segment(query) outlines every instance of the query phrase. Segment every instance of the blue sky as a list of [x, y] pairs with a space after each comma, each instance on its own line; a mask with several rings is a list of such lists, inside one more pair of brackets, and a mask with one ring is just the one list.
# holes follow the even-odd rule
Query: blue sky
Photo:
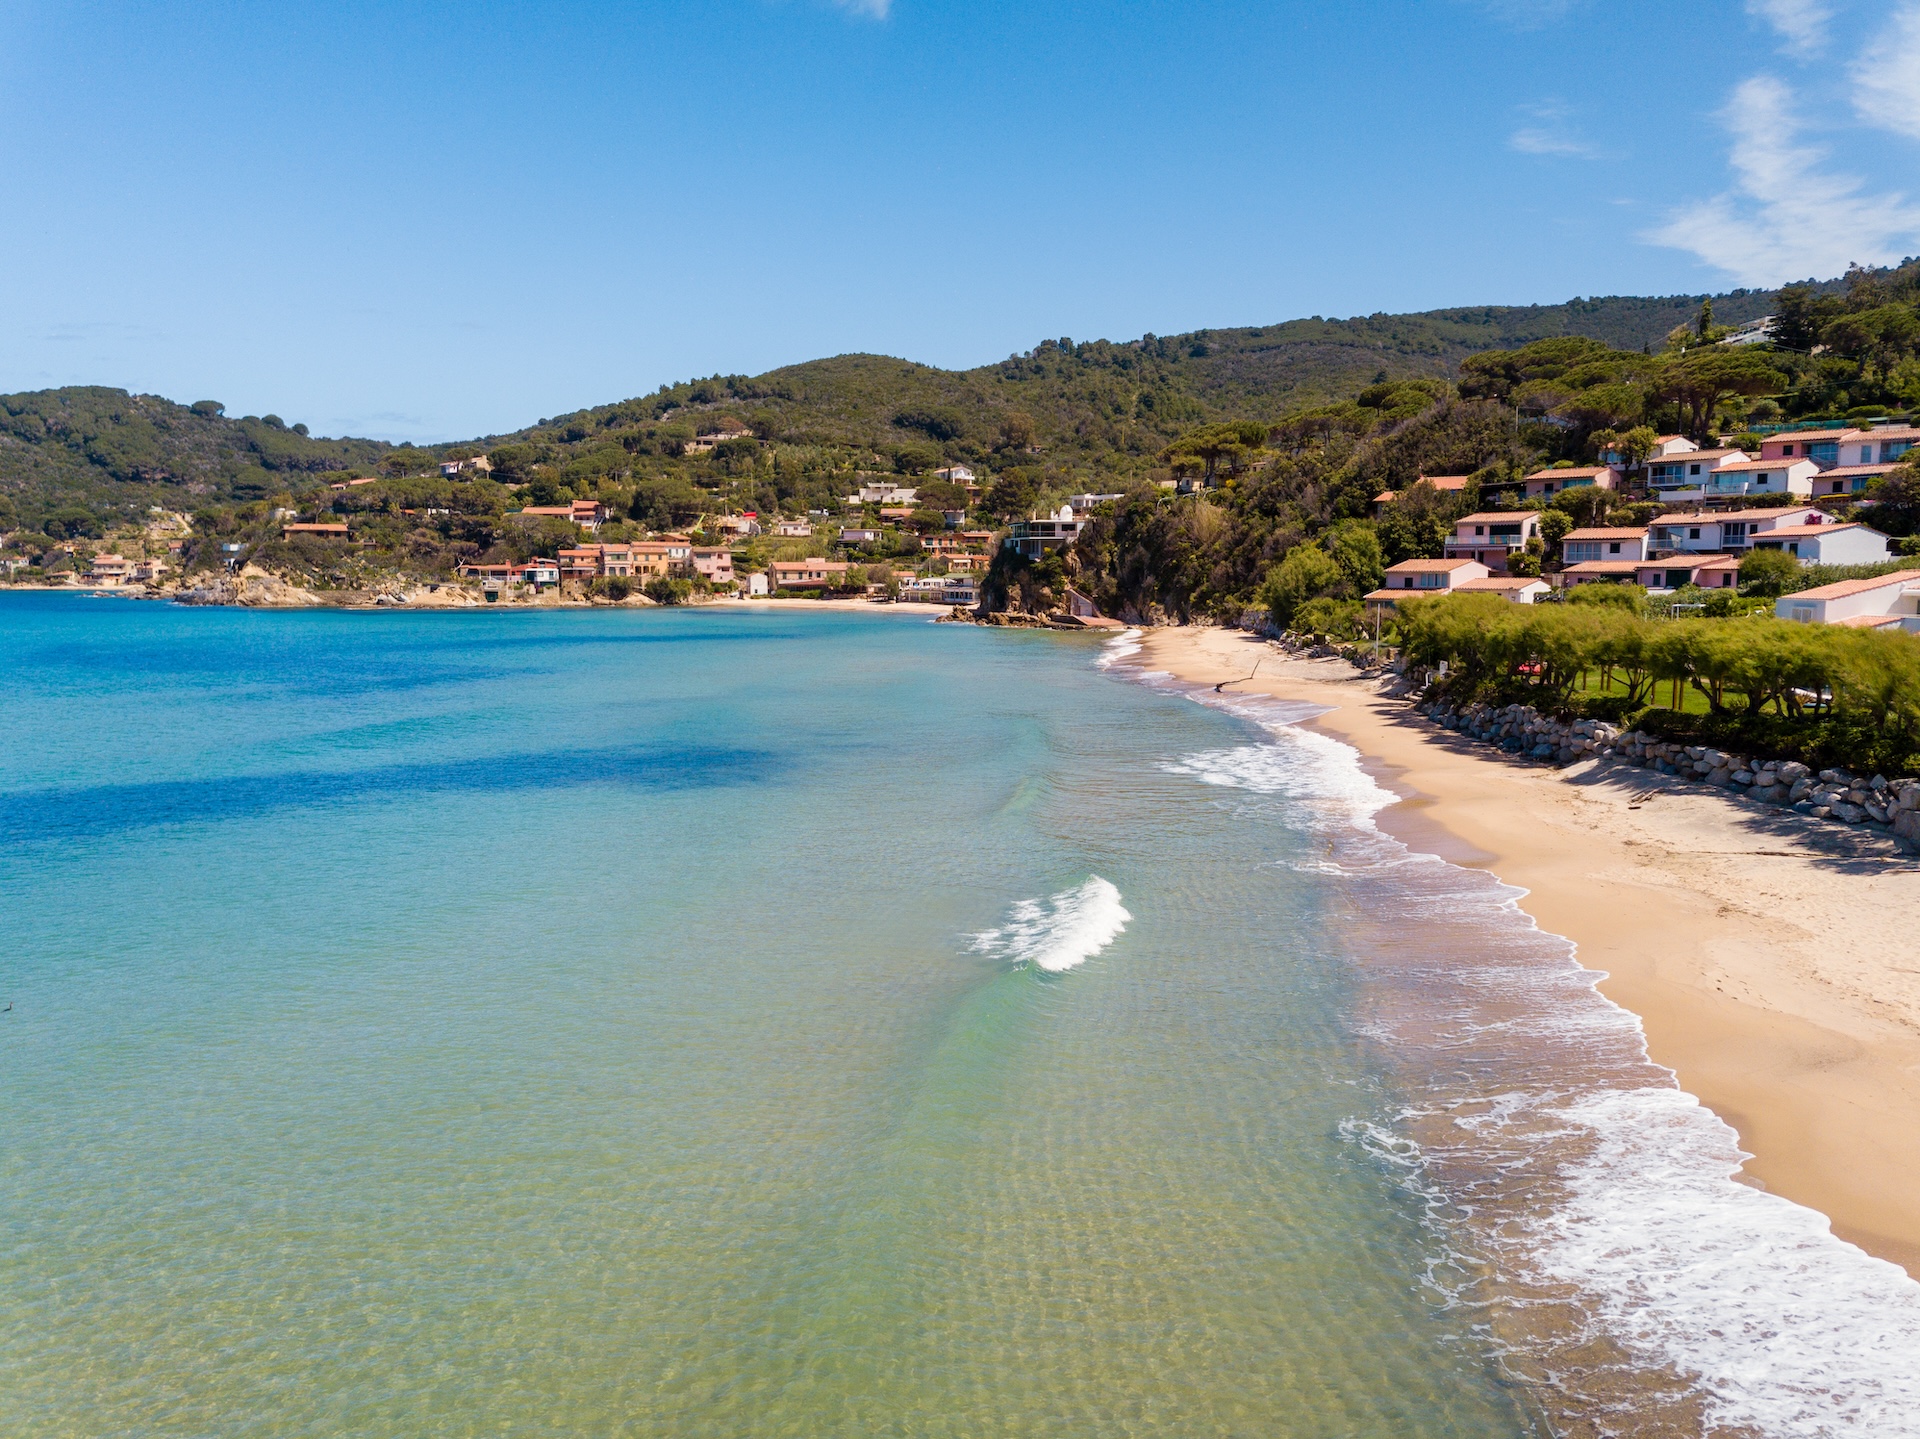
[[1116, 338], [1329, 315], [1761, 285], [1920, 252], [1920, 0], [1430, 0], [1426, 3], [956, 3], [952, 0], [710, 0], [706, 3], [422, 3], [418, 0], [0, 0], [0, 138], [8, 172], [0, 218], [0, 391], [97, 382], [307, 421], [315, 431], [430, 440], [499, 431], [680, 379], [864, 349], [955, 367], [991, 362], [1051, 336]]

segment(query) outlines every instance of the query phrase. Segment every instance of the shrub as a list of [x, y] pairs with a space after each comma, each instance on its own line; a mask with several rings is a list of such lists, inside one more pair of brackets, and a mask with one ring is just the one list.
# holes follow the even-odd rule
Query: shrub
[[632, 580], [623, 577], [611, 576], [597, 579], [592, 583], [592, 593], [615, 601], [624, 601], [633, 593], [634, 587]]
[[1776, 597], [1792, 587], [1801, 575], [1801, 566], [1796, 558], [1778, 550], [1752, 550], [1740, 561], [1739, 580], [1742, 591], [1760, 596]]
[[648, 581], [644, 588], [645, 595], [656, 603], [663, 605], [677, 605], [686, 603], [692, 597], [693, 587], [691, 581], [684, 579], [672, 579], [660, 577]]

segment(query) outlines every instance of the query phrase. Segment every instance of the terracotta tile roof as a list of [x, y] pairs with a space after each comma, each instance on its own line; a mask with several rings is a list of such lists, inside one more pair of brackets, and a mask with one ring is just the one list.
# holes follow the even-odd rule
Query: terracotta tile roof
[[1474, 523], [1507, 523], [1525, 520], [1531, 518], [1537, 520], [1539, 511], [1529, 510], [1512, 510], [1497, 512], [1478, 512], [1463, 517], [1455, 521], [1456, 528], [1460, 525]]
[[1653, 526], [1700, 523], [1718, 523], [1728, 520], [1750, 521], [1806, 513], [1815, 509], [1809, 504], [1781, 507], [1757, 508], [1724, 512], [1685, 512], [1658, 516], [1649, 523]]
[[1791, 537], [1795, 538], [1828, 534], [1848, 529], [1858, 529], [1866, 527], [1856, 522], [1813, 525], [1783, 526], [1760, 532], [1757, 538]]
[[1583, 539], [1601, 540], [1624, 539], [1644, 539], [1648, 532], [1646, 527], [1630, 528], [1616, 528], [1596, 527], [1571, 530], [1563, 538], [1567, 541]]
[[1562, 477], [1578, 476], [1595, 477], [1600, 475], [1613, 473], [1612, 467], [1601, 466], [1589, 467], [1551, 467], [1528, 474], [1525, 479], [1529, 481]]
[[1719, 467], [1716, 473], [1723, 474], [1738, 471], [1773, 469], [1812, 462], [1798, 456], [1730, 462]]
[[1834, 623], [1843, 627], [1878, 629], [1897, 627], [1901, 625], [1901, 617], [1892, 615], [1881, 616], [1873, 615], [1859, 615], [1842, 619]]
[[1498, 591], [1523, 589], [1533, 585], [1545, 585], [1545, 581], [1535, 577], [1507, 576], [1489, 576], [1465, 581], [1454, 588], [1461, 590]]
[[1461, 567], [1480, 563], [1468, 558], [1449, 559], [1414, 559], [1400, 562], [1386, 569], [1385, 574], [1442, 573], [1450, 572]]
[[1920, 569], [1898, 571], [1878, 577], [1843, 581], [1793, 593], [1790, 598], [1827, 600], [1843, 598], [1895, 585], [1907, 585], [1920, 583]]
[[1782, 431], [1766, 437], [1765, 442], [1810, 442], [1831, 439], [1838, 439], [1868, 432], [1850, 427], [1786, 432]]
[[1564, 567], [1562, 574], [1613, 574], [1632, 573], [1647, 566], [1647, 562], [1639, 561], [1613, 560], [1594, 560], [1580, 562]]

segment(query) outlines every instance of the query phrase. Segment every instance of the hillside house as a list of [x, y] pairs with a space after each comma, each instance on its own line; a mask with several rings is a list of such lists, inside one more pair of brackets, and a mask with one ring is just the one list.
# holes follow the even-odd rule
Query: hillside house
[[818, 557], [795, 561], [775, 561], [769, 566], [770, 581], [775, 590], [792, 589], [818, 589], [837, 588], [843, 583], [851, 566], [845, 562], [831, 562]]
[[1444, 555], [1446, 560], [1465, 559], [1480, 562], [1492, 572], [1505, 572], [1507, 554], [1524, 549], [1528, 541], [1539, 536], [1539, 513], [1532, 511], [1483, 511], [1466, 516], [1456, 522], [1454, 535], [1445, 542]]
[[1838, 466], [1818, 473], [1812, 482], [1812, 494], [1816, 497], [1837, 495], [1862, 496], [1874, 482], [1884, 477], [1895, 467], [1891, 464], [1862, 464]]
[[1754, 536], [1783, 525], [1792, 526], [1816, 525], [1827, 521], [1823, 512], [1808, 505], [1719, 512], [1686, 512], [1664, 515], [1650, 522], [1647, 554], [1652, 558], [1662, 558], [1669, 553], [1706, 554], [1744, 552]]
[[1075, 515], [1083, 517], [1089, 514], [1101, 504], [1110, 503], [1125, 498], [1121, 493], [1083, 493], [1069, 496], [1068, 503]]
[[1562, 590], [1598, 583], [1627, 584], [1636, 582], [1636, 575], [1640, 562], [1636, 560], [1607, 559], [1581, 561], [1564, 567], [1555, 578], [1557, 583]]
[[[1450, 476], [1431, 476], [1423, 474], [1416, 477], [1415, 484], [1426, 483], [1442, 494], [1458, 494], [1465, 488], [1471, 477], [1466, 475]], [[1401, 492], [1389, 489], [1378, 493], [1372, 501], [1373, 517], [1377, 520], [1386, 506], [1397, 499]]]
[[1633, 581], [1651, 592], [1666, 592], [1692, 586], [1708, 589], [1737, 587], [1740, 557], [1731, 555], [1676, 556], [1661, 560], [1648, 560], [1638, 567]]
[[[1765, 460], [1802, 459], [1810, 461], [1819, 469], [1827, 469], [1843, 463], [1841, 449], [1843, 442], [1851, 442], [1862, 433], [1853, 427], [1783, 431], [1763, 439], [1760, 457]], [[1857, 443], [1854, 452], [1857, 457]]]
[[1699, 500], [1707, 501], [1755, 495], [1789, 498], [1795, 496], [1812, 497], [1815, 478], [1821, 471], [1811, 459], [1778, 458], [1728, 462], [1718, 467], [1700, 486]]
[[976, 474], [965, 464], [955, 464], [937, 469], [933, 472], [936, 479], [964, 487], [976, 484]]
[[446, 478], [457, 478], [463, 475], [489, 475], [492, 469], [489, 457], [485, 454], [468, 458], [443, 461], [439, 466], [440, 472]]
[[283, 537], [299, 534], [304, 534], [336, 538], [344, 538], [349, 534], [348, 525], [343, 523], [290, 523], [282, 526]]
[[813, 525], [806, 520], [788, 519], [777, 521], [774, 526], [774, 534], [779, 537], [800, 538], [810, 538], [813, 533]]
[[1742, 462], [1752, 457], [1742, 450], [1735, 448], [1702, 449], [1696, 448], [1649, 461], [1647, 483], [1655, 498], [1672, 501], [1704, 499], [1704, 487], [1714, 472], [1724, 464]]
[[1369, 605], [1393, 605], [1404, 599], [1448, 594], [1466, 582], [1488, 578], [1492, 572], [1486, 564], [1470, 557], [1434, 559], [1416, 559], [1404, 561], [1385, 569], [1385, 587], [1367, 594], [1364, 598]]
[[1551, 591], [1551, 586], [1540, 578], [1503, 575], [1490, 575], [1482, 578], [1470, 579], [1453, 585], [1453, 593], [1494, 593], [1514, 603], [1530, 604]]
[[1805, 564], [1852, 565], [1881, 563], [1891, 558], [1891, 547], [1887, 536], [1858, 523], [1824, 523], [1794, 526], [1782, 525], [1749, 536], [1749, 548], [1781, 550], [1797, 557]]
[[1590, 527], [1572, 530], [1564, 537], [1561, 547], [1562, 559], [1569, 564], [1590, 561], [1636, 561], [1646, 558], [1647, 529], [1623, 527]]
[[1004, 544], [1026, 558], [1037, 561], [1047, 553], [1071, 545], [1086, 523], [1075, 516], [1071, 506], [1062, 506], [1060, 510], [1044, 518], [1032, 518], [1014, 523]]
[[1848, 627], [1898, 629], [1920, 633], [1920, 569], [1908, 569], [1869, 579], [1845, 581], [1783, 596], [1775, 604], [1776, 617], [1804, 623], [1840, 624]]
[[851, 547], [878, 544], [884, 532], [871, 528], [842, 528], [838, 539], [842, 545]]
[[860, 504], [894, 505], [911, 507], [915, 503], [917, 491], [914, 487], [905, 487], [888, 482], [873, 484], [865, 484], [859, 489], [856, 502]]
[[1528, 498], [1548, 497], [1566, 490], [1589, 486], [1609, 490], [1617, 489], [1620, 479], [1620, 472], [1609, 466], [1563, 467], [1543, 469], [1528, 475], [1524, 478], [1525, 493]]

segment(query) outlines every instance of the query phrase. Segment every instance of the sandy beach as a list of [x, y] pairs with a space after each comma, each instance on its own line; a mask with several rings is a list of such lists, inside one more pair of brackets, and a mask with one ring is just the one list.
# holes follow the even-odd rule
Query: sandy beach
[[1573, 939], [1586, 966], [1607, 972], [1602, 992], [1642, 1019], [1651, 1056], [1736, 1129], [1752, 1157], [1742, 1177], [1829, 1216], [1837, 1234], [1920, 1275], [1920, 949], [1920, 864], [1879, 836], [1821, 825], [1629, 765], [1590, 761], [1561, 770], [1512, 762], [1426, 722], [1343, 662], [1294, 660], [1243, 631], [1183, 627], [1148, 632], [1138, 662], [1186, 680], [1330, 707], [1314, 724], [1359, 750], [1374, 777], [1402, 799], [1379, 816], [1380, 825], [1417, 849], [1486, 870], [1529, 892], [1521, 905], [1544, 928]]

